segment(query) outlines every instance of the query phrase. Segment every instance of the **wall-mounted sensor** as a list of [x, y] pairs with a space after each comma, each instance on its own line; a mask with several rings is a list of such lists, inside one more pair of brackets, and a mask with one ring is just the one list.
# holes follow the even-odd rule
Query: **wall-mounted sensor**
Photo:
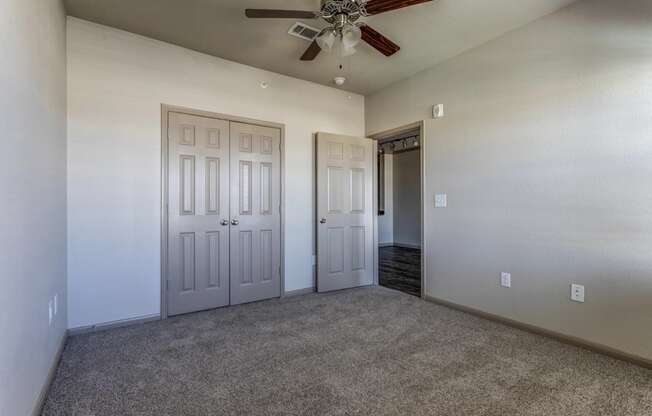
[[341, 86], [346, 82], [346, 78], [341, 76], [337, 76], [339, 77], [335, 77], [333, 80], [336, 85]]
[[269, 88], [267, 87], [269, 86], [267, 82], [261, 82], [260, 85], [261, 88], [265, 89]]
[[444, 105], [442, 104], [437, 104], [433, 106], [432, 113], [434, 119], [444, 117]]

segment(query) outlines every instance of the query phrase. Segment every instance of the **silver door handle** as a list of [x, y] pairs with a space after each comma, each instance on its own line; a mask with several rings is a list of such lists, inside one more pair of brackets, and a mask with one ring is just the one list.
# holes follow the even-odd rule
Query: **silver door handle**
[[237, 219], [233, 219], [231, 222], [231, 224], [235, 226], [239, 225], [239, 220]]
[[321, 218], [319, 222], [322, 224], [325, 224], [327, 222], [326, 218]]
[[229, 221], [225, 219], [221, 220], [220, 224], [223, 226], [225, 226], [229, 225]]

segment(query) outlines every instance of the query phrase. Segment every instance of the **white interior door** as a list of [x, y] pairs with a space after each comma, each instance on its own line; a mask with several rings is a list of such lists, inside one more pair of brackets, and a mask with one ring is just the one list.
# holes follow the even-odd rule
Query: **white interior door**
[[317, 248], [318, 252], [317, 287], [319, 292], [323, 292], [373, 284], [374, 256], [373, 168], [375, 161], [375, 145], [374, 140], [347, 136], [319, 133], [317, 139]]
[[169, 222], [168, 243], [169, 256], [168, 263], [168, 315], [174, 315], [229, 305], [229, 121], [170, 112], [168, 117], [169, 167], [168, 218]]
[[231, 176], [231, 216], [230, 245], [231, 256], [230, 273], [231, 301], [232, 305], [280, 296], [281, 228], [280, 133], [279, 129], [235, 122], [230, 122], [231, 150], [230, 154]]

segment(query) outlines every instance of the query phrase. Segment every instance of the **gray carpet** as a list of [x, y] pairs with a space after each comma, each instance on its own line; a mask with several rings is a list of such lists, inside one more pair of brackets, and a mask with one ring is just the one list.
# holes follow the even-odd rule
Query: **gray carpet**
[[154, 323], [73, 337], [69, 339], [42, 415], [447, 415], [610, 415], [652, 415], [652, 371], [442, 307], [390, 289], [377, 287], [262, 302], [179, 317]]

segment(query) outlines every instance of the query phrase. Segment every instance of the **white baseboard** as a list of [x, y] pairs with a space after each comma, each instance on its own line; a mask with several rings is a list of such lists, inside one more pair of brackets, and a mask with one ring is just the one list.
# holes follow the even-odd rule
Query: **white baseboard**
[[394, 243], [394, 246], [406, 248], [419, 249], [421, 249], [421, 245], [420, 244], [402, 243]]
[[291, 297], [304, 295], [308, 294], [313, 293], [316, 291], [316, 287], [311, 287], [307, 288], [299, 289], [295, 290], [287, 291], [284, 293], [284, 297]]
[[50, 367], [45, 381], [42, 387], [32, 412], [31, 415], [34, 416], [40, 416], [47, 397], [48, 392], [53, 381], [55, 377], [68, 336], [67, 332], [65, 332], [60, 342], [57, 352], [53, 361]]
[[162, 319], [161, 318], [159, 313], [145, 316], [127, 319], [103, 323], [88, 326], [84, 326], [68, 329], [68, 335], [71, 336], [100, 331], [127, 326], [141, 324]]
[[464, 312], [485, 319], [496, 322], [562, 342], [571, 345], [582, 348], [618, 359], [627, 362], [646, 368], [652, 369], [652, 360], [611, 347], [559, 332], [498, 315], [436, 297], [425, 295], [424, 300], [437, 304]]
[[378, 246], [381, 247], [393, 247], [391, 246], [398, 247], [416, 249], [421, 249], [421, 247], [419, 244], [401, 243], [395, 242], [393, 243], [379, 243]]

